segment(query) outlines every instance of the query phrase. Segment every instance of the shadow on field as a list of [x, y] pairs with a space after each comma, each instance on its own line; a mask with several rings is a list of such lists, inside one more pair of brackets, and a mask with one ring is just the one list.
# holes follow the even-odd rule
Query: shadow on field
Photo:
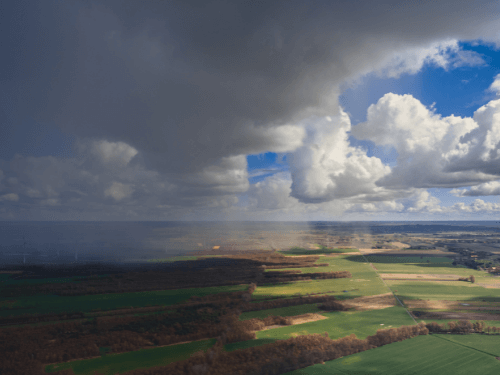
[[277, 341], [277, 339], [269, 338], [260, 338], [252, 340], [251, 340], [233, 343], [224, 345], [224, 349], [229, 352], [235, 350], [242, 349], [264, 345]]

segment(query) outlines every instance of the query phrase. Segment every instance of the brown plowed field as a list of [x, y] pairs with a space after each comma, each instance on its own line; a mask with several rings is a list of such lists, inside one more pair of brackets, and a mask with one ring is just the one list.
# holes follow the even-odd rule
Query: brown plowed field
[[[289, 316], [292, 320], [292, 325], [296, 325], [320, 320], [327, 319], [328, 318], [324, 316], [316, 313], [308, 313], [304, 314], [295, 316]], [[270, 325], [272, 326], [268, 326], [261, 330], [262, 331], [263, 331], [276, 328], [286, 327], [288, 326], [282, 325]], [[257, 332], [259, 331], [254, 331]]]
[[389, 273], [380, 274], [380, 277], [385, 280], [407, 280], [428, 281], [457, 281], [460, 277], [459, 275], [441, 274], [405, 274]]
[[384, 294], [371, 296], [360, 297], [347, 300], [343, 300], [342, 303], [347, 307], [362, 311], [364, 310], [385, 309], [383, 308], [391, 307], [396, 305], [396, 301], [392, 293], [388, 293]]
[[500, 310], [500, 302], [492, 302], [484, 303], [473, 301], [470, 302], [466, 301], [458, 301], [436, 300], [403, 300], [404, 304], [410, 309], [445, 309], [454, 310], [458, 309], [463, 310], [486, 311], [493, 310], [491, 311]]
[[491, 284], [483, 283], [477, 283], [477, 285], [482, 286], [486, 288], [493, 288], [497, 289], [500, 288], [500, 283]]
[[423, 320], [442, 319], [465, 320], [489, 320], [500, 321], [500, 314], [476, 313], [471, 313], [449, 312], [426, 312], [418, 314], [418, 318]]
[[363, 254], [368, 255], [379, 255], [402, 256], [423, 256], [430, 257], [428, 256], [441, 257], [450, 257], [455, 258], [456, 254], [451, 252], [439, 250], [412, 250], [392, 249], [386, 248], [388, 249], [380, 249], [362, 248], [357, 249]]

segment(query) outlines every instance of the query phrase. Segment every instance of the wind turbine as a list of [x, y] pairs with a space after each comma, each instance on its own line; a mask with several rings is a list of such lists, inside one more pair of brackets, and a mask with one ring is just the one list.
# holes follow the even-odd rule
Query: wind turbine
[[26, 247], [27, 242], [26, 241], [25, 236], [23, 236], [23, 264], [26, 264], [26, 255], [30, 255], [28, 254], [27, 254], [25, 249]]
[[27, 251], [25, 250], [27, 242], [26, 243], [25, 236], [22, 237], [23, 241], [23, 252], [21, 253], [7, 253], [3, 255], [7, 255], [14, 256], [23, 255], [23, 264], [26, 264], [26, 255], [28, 255], [30, 254], [25, 252]]

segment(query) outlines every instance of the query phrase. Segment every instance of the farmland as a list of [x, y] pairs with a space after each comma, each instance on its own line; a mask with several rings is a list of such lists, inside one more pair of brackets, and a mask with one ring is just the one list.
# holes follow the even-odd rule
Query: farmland
[[284, 339], [306, 334], [318, 333], [322, 334], [326, 331], [330, 338], [340, 338], [353, 333], [359, 338], [363, 339], [370, 335], [375, 334], [377, 330], [386, 327], [395, 327], [414, 324], [413, 320], [402, 307], [396, 306], [381, 310], [353, 312], [328, 312], [322, 313], [329, 319], [293, 326], [279, 328], [258, 332], [257, 338], [267, 338]]
[[290, 270], [299, 271], [304, 274], [318, 272], [325, 272], [341, 270], [350, 271], [353, 277], [348, 279], [339, 279], [334, 282], [327, 280], [317, 280], [305, 282], [297, 282], [292, 285], [286, 285], [260, 286], [254, 293], [253, 297], [256, 299], [279, 295], [293, 295], [297, 293], [305, 294], [310, 293], [331, 293], [339, 296], [339, 298], [352, 298], [361, 296], [381, 294], [388, 292], [387, 287], [383, 284], [374, 271], [366, 262], [362, 262], [363, 257], [359, 255], [343, 255], [335, 257], [320, 256], [317, 262], [319, 264], [329, 264], [325, 267], [303, 268], [291, 268]]
[[[70, 296], [72, 297], [50, 295], [21, 297], [16, 298], [15, 302], [11, 305], [11, 309], [0, 311], [0, 316], [8, 316], [19, 315], [29, 313], [61, 313], [84, 312], [90, 312], [94, 310], [108, 310], [132, 307], [142, 307], [154, 305], [162, 305], [166, 306], [176, 304], [185, 301], [193, 296], [202, 296], [225, 292], [239, 291], [245, 288], [242, 286], [223, 286], [221, 287], [193, 288], [188, 289], [126, 293], [103, 294], [82, 296]], [[4, 302], [10, 298], [3, 298]]]
[[170, 346], [147, 349], [121, 354], [110, 354], [100, 357], [92, 359], [69, 362], [57, 365], [50, 365], [45, 368], [48, 373], [65, 369], [72, 369], [76, 375], [93, 375], [96, 370], [107, 375], [111, 375], [140, 368], [166, 365], [175, 361], [186, 359], [192, 354], [201, 350], [206, 350], [215, 343], [215, 339], [211, 339]]
[[[287, 373], [287, 375], [340, 374], [353, 375], [368, 374], [372, 375], [413, 374], [427, 374], [431, 375], [452, 374], [498, 374], [500, 370], [500, 362], [493, 356], [445, 339], [433, 335], [416, 337], [402, 342], [395, 343], [332, 361]], [[498, 337], [496, 342], [500, 343]]]
[[[30, 325], [51, 339], [43, 355], [45, 372], [56, 374], [63, 370], [79, 375], [93, 374], [97, 371], [104, 374], [118, 374], [184, 361], [194, 361], [212, 350], [216, 341], [228, 336], [219, 348], [224, 354], [270, 347], [280, 342], [318, 335], [334, 340], [354, 335], [361, 340], [374, 335], [380, 330], [414, 326], [418, 321], [450, 322], [462, 314], [473, 322], [482, 318], [491, 328], [500, 326], [500, 290], [486, 285], [494, 285], [499, 281], [488, 273], [455, 265], [449, 257], [427, 255], [414, 250], [411, 255], [360, 254], [349, 248], [329, 249], [319, 244], [315, 249], [293, 248], [288, 251], [258, 253], [214, 254], [149, 260], [149, 264], [178, 272], [201, 270], [216, 275], [223, 285], [226, 275], [238, 275], [232, 267], [240, 267], [242, 284], [204, 287], [202, 279], [198, 287], [157, 290], [85, 294], [85, 282], [104, 288], [108, 280], [117, 291], [121, 280], [127, 283], [128, 275], [118, 279], [108, 274], [88, 278], [79, 276], [23, 279], [17, 274], [0, 274], [0, 283], [7, 288], [27, 287], [34, 292], [45, 285], [79, 285], [76, 295], [39, 294], [35, 292], [14, 298], [5, 296], [0, 301], [0, 317], [19, 317], [29, 324], [31, 314], [54, 315], [51, 320]], [[460, 371], [481, 362], [485, 372], [496, 370], [497, 362], [492, 356], [499, 354], [490, 348], [496, 345], [500, 336], [435, 335], [418, 337], [295, 371], [292, 374], [335, 373], [442, 373], [443, 365], [460, 366]], [[413, 352], [429, 357], [433, 366], [417, 368], [419, 362], [399, 360]], [[63, 356], [57, 354], [56, 344], [74, 340], [76, 347]], [[55, 333], [63, 320], [74, 330], [58, 337]], [[321, 301], [334, 301], [344, 307], [340, 311], [328, 310]], [[98, 347], [93, 347], [85, 338], [94, 335]], [[458, 362], [450, 360], [454, 352], [462, 354]], [[475, 276], [476, 283], [456, 279]], [[137, 280], [137, 273], [130, 276], [130, 280]], [[218, 262], [207, 263], [209, 256]], [[24, 326], [16, 322], [16, 330]], [[189, 286], [194, 282], [186, 278]], [[443, 354], [438, 359], [436, 352]]]

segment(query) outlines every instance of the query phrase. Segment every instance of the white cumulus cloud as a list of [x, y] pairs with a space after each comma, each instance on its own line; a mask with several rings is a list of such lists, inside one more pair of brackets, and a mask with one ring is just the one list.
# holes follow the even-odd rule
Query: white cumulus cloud
[[[427, 108], [418, 100], [410, 95], [399, 95], [388, 93], [381, 98], [377, 103], [370, 106], [367, 113], [367, 121], [357, 125], [352, 129], [351, 134], [358, 139], [370, 140], [379, 145], [388, 145], [394, 147], [398, 153], [397, 164], [392, 168], [391, 172], [376, 182], [378, 186], [394, 189], [409, 188], [456, 187], [472, 185], [496, 179], [489, 170], [473, 167], [474, 163], [478, 163], [478, 155], [472, 155], [468, 145], [464, 143], [468, 136], [471, 143], [475, 145], [479, 140], [476, 134], [486, 123], [476, 116], [482, 109], [477, 110], [474, 118], [451, 116], [444, 117]], [[468, 158], [472, 168], [463, 167], [464, 158]]]
[[465, 189], [454, 189], [449, 192], [457, 197], [472, 196], [483, 196], [496, 195], [500, 195], [500, 181], [493, 181], [474, 186], [467, 190]]
[[331, 116], [327, 119], [311, 119], [311, 123], [307, 125], [308, 136], [304, 141], [304, 145], [290, 155], [290, 165], [293, 183], [292, 188], [292, 195], [303, 202], [312, 203], [324, 202], [364, 194], [372, 194], [377, 188], [374, 182], [390, 172], [390, 167], [384, 165], [380, 159], [375, 157], [368, 157], [363, 150], [350, 146], [348, 136], [351, 126], [350, 119], [344, 111], [340, 110], [340, 114], [336, 116]]

